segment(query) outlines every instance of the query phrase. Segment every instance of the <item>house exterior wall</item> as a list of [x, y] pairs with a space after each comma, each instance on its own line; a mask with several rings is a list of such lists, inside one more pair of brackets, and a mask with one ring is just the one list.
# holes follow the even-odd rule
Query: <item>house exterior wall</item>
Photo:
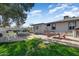
[[[40, 25], [36, 25], [33, 27], [34, 29], [33, 30], [34, 33], [38, 33], [43, 34], [45, 30], [46, 26], [47, 25], [42, 24]], [[35, 27], [38, 27], [38, 29], [34, 28]]]
[[63, 32], [68, 31], [68, 22], [65, 22], [61, 23], [56, 23], [56, 32]]
[[79, 27], [79, 21], [76, 21], [76, 27]]
[[[32, 30], [35, 32], [33, 33], [42, 33], [43, 34], [45, 30], [51, 31], [54, 32], [52, 31], [57, 32], [68, 32], [69, 34], [70, 35], [75, 37], [76, 36], [76, 32], [72, 30], [74, 30], [75, 29], [69, 30], [69, 26], [77, 26], [74, 28], [78, 27], [79, 29], [79, 20], [75, 20], [75, 21], [71, 21], [63, 22], [51, 23], [47, 23], [51, 25], [50, 26], [46, 26], [48, 25], [46, 24], [35, 25], [34, 27], [38, 26], [40, 28]], [[56, 29], [54, 31], [52, 28], [52, 24], [56, 24]], [[76, 21], [76, 23], [74, 22]]]
[[68, 31], [68, 22], [63, 22], [65, 23], [56, 23], [56, 29], [54, 30], [52, 30], [52, 24], [51, 22], [50, 26], [46, 26], [48, 25], [46, 24], [35, 25], [34, 27], [38, 26], [38, 29], [34, 29], [34, 31], [33, 29], [34, 33], [44, 33], [45, 30], [57, 32], [63, 32]]
[[51, 23], [50, 26], [48, 26], [46, 25], [47, 28], [45, 28], [49, 31], [51, 31]]
[[63, 22], [65, 23], [56, 23], [56, 29], [54, 30], [52, 30], [52, 24], [50, 24], [50, 26], [45, 25], [47, 24], [35, 25], [34, 27], [38, 26], [40, 28], [36, 29], [34, 29], [32, 30], [36, 33], [44, 33], [45, 30], [57, 32], [63, 32], [68, 31], [68, 22]]
[[61, 23], [55, 23], [56, 27], [55, 31], [54, 29], [53, 31], [52, 26], [53, 23], [50, 24], [50, 26], [47, 26], [48, 31], [61, 32], [69, 31], [68, 30], [68, 22], [65, 22]]
[[[79, 37], [79, 30], [75, 30], [76, 35], [73, 37]], [[76, 21], [76, 28], [79, 28], [79, 21]]]

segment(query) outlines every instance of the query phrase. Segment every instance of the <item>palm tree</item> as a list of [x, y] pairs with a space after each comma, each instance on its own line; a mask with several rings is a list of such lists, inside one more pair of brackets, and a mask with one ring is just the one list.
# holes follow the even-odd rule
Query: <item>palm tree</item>
[[3, 4], [1, 2], [0, 7], [0, 15], [2, 15], [3, 22], [2, 20], [2, 22], [4, 27], [7, 26], [8, 26], [14, 22], [15, 22], [18, 27], [20, 27], [18, 26], [24, 24], [27, 17], [27, 13], [24, 13], [25, 10], [25, 12], [30, 11], [30, 9], [35, 5], [32, 3], [17, 3], [19, 4], [15, 3]]

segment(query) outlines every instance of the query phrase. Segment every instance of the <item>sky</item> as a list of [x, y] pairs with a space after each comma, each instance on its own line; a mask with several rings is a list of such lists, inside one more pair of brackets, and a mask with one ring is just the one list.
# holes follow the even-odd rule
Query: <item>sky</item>
[[25, 27], [30, 26], [30, 24], [44, 23], [57, 21], [60, 20], [62, 20], [64, 15], [65, 17], [67, 15], [71, 17], [75, 16], [75, 17], [79, 16], [79, 4], [77, 3], [36, 3], [32, 9], [31, 8], [30, 12], [27, 12], [28, 16], [26, 22], [25, 20], [26, 23], [22, 26]]

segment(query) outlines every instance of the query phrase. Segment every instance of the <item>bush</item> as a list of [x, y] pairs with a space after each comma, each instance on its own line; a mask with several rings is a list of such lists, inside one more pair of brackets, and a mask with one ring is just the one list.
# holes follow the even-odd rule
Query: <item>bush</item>
[[25, 41], [20, 41], [22, 42], [17, 42], [9, 45], [8, 47], [8, 51], [9, 55], [15, 55], [13, 56], [21, 55], [19, 56], [26, 55], [26, 51], [25, 47], [26, 47]]
[[27, 55], [36, 55], [36, 52], [39, 48], [38, 44], [39, 46], [40, 43], [44, 43], [43, 42], [40, 38], [34, 38], [30, 40], [28, 40], [26, 41], [26, 45]]
[[0, 55], [3, 55], [1, 56], [5, 55], [6, 56], [7, 55], [12, 56], [25, 55], [26, 53], [25, 45], [26, 47], [25, 41], [20, 41], [22, 42], [15, 42], [5, 43], [1, 43], [0, 46]]
[[62, 45], [63, 44], [53, 43], [45, 44], [42, 39], [38, 38], [34, 38], [32, 39], [28, 39], [25, 41], [16, 42], [6, 43], [1, 43], [0, 46], [0, 55], [5, 56], [22, 56], [26, 55], [31, 56], [73, 56], [74, 55], [79, 56], [79, 48], [76, 48], [68, 46]]

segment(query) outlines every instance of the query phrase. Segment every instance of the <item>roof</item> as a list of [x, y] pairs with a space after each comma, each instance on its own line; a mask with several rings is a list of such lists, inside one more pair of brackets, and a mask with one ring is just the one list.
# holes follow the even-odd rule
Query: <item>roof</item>
[[[59, 23], [64, 22], [75, 21], [76, 20], [77, 21], [78, 20], [79, 22], [79, 17], [74, 17], [76, 18], [70, 18], [62, 20], [52, 22], [48, 22], [51, 23]], [[48, 24], [48, 23], [47, 23], [47, 24]]]
[[47, 23], [40, 23], [36, 24], [31, 24], [31, 26], [38, 25], [45, 24]]
[[32, 24], [32, 26], [37, 25], [45, 24], [56, 23], [60, 23], [64, 22], [75, 21], [76, 20], [77, 21], [78, 20], [79, 22], [79, 17], [73, 17], [71, 18], [67, 18], [63, 20], [56, 21], [52, 22], [44, 23]]

